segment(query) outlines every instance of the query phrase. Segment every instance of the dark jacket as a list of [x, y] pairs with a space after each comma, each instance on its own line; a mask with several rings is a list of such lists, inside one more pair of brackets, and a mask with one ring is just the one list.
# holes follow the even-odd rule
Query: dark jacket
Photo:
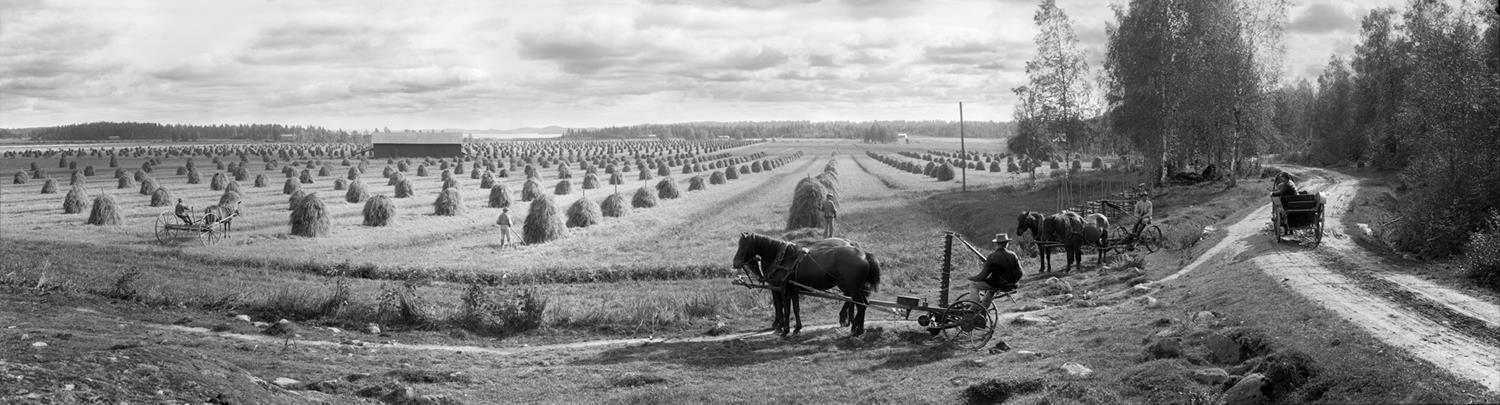
[[1023, 276], [1016, 254], [1006, 249], [999, 249], [987, 257], [985, 264], [986, 282], [992, 286], [1003, 291], [1007, 291], [1015, 289], [1017, 283]]

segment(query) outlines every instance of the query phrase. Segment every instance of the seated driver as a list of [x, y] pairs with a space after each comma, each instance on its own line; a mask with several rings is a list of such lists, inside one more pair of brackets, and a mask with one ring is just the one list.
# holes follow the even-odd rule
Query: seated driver
[[1017, 257], [1013, 252], [1008, 249], [1008, 244], [1011, 240], [1007, 233], [1000, 233], [991, 241], [997, 244], [997, 250], [987, 257], [982, 271], [977, 275], [968, 279], [973, 282], [972, 296], [981, 303], [987, 303], [992, 299], [996, 292], [1007, 292], [1015, 290], [1022, 274]]
[[177, 199], [177, 204], [175, 208], [175, 215], [182, 220], [186, 224], [191, 226], [194, 222], [190, 216], [191, 210], [190, 206], [185, 205], [181, 198]]

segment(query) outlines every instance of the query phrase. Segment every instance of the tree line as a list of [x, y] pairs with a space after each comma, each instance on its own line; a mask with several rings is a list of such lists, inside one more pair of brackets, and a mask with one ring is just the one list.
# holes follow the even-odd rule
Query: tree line
[[97, 122], [51, 127], [33, 128], [16, 132], [35, 140], [153, 140], [196, 141], [202, 139], [231, 140], [279, 140], [281, 135], [290, 135], [292, 140], [300, 142], [357, 142], [360, 138], [358, 133], [312, 126], [299, 126], [275, 124], [209, 125], [193, 125], [126, 122]]
[[[897, 134], [931, 137], [960, 137], [958, 121], [839, 121], [817, 122], [807, 121], [705, 122], [616, 126], [592, 129], [567, 129], [563, 138], [586, 139], [610, 139], [655, 137], [663, 139], [711, 139], [722, 137], [734, 139], [787, 138], [828, 138], [861, 139], [873, 142], [895, 142]], [[1011, 136], [1014, 131], [1014, 124], [1005, 122], [981, 121], [964, 122], [964, 136], [980, 138], [1003, 138]]]

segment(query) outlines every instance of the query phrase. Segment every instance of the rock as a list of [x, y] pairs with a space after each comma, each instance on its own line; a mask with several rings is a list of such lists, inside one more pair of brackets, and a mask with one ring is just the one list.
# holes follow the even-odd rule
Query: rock
[[1021, 350], [1014, 353], [1021, 357], [1030, 357], [1039, 358], [1044, 356], [1040, 353], [1036, 352], [1027, 350]]
[[1224, 369], [1218, 368], [1209, 368], [1194, 371], [1190, 376], [1193, 380], [1203, 384], [1216, 385], [1223, 385], [1231, 380], [1230, 376]]
[[367, 333], [377, 335], [381, 334], [381, 329], [379, 325], [374, 323], [366, 324], [365, 331]]
[[47, 343], [38, 341], [31, 344], [32, 347], [37, 348], [43, 348], [48, 346], [48, 344]]
[[1012, 323], [1016, 325], [1027, 326], [1048, 324], [1053, 322], [1052, 320], [1031, 314], [1022, 314], [1014, 319]]
[[1155, 308], [1160, 306], [1159, 300], [1153, 297], [1149, 296], [1142, 296], [1135, 299], [1134, 300], [1136, 303], [1148, 308]]
[[328, 331], [335, 334], [340, 334], [344, 332], [342, 329], [335, 327], [327, 327]]
[[242, 321], [246, 323], [253, 323], [253, 320], [247, 315], [241, 314], [233, 316], [237, 320], [238, 320]]
[[1254, 405], [1269, 404], [1272, 402], [1266, 392], [1269, 386], [1269, 381], [1262, 375], [1257, 373], [1245, 376], [1224, 394], [1224, 405]]
[[1237, 364], [1241, 362], [1243, 353], [1243, 348], [1241, 344], [1228, 337], [1218, 333], [1209, 333], [1204, 339], [1204, 345], [1209, 349], [1209, 360], [1222, 364]]
[[1183, 355], [1181, 344], [1179, 340], [1174, 338], [1158, 339], [1147, 345], [1143, 352], [1143, 357], [1145, 361], [1173, 358], [1179, 358]]
[[301, 382], [297, 380], [289, 378], [283, 377], [278, 377], [272, 381], [272, 384], [284, 389], [291, 389], [301, 384]]
[[1073, 362], [1069, 362], [1062, 365], [1061, 368], [1071, 376], [1078, 377], [1086, 377], [1092, 375], [1094, 371], [1081, 364]]
[[264, 322], [254, 321], [256, 322], [252, 322], [252, 325], [257, 328], [266, 328], [270, 326], [271, 325], [265, 322]]
[[336, 379], [316, 382], [308, 384], [305, 389], [329, 394], [338, 395], [353, 392], [353, 386], [347, 382]]
[[1216, 322], [1219, 318], [1217, 314], [1211, 311], [1199, 311], [1192, 316], [1191, 320], [1195, 322], [1206, 323], [1212, 323]]
[[415, 402], [418, 398], [418, 397], [413, 387], [407, 386], [402, 386], [393, 390], [380, 398], [384, 402], [391, 404], [405, 404]]

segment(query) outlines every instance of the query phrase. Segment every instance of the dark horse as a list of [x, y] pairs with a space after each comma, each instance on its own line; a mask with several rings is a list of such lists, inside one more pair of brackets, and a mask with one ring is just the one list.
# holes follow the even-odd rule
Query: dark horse
[[[851, 333], [856, 337], [864, 333], [864, 317], [869, 295], [878, 289], [880, 273], [878, 263], [873, 255], [865, 252], [841, 239], [826, 239], [814, 244], [811, 250], [790, 242], [752, 233], [742, 233], [733, 263], [734, 269], [741, 269], [751, 264], [763, 279], [773, 284], [781, 284], [782, 291], [773, 290], [773, 299], [776, 310], [773, 326], [783, 335], [800, 332], [800, 305], [794, 305], [797, 301], [796, 289], [787, 282], [792, 281], [823, 292], [837, 286], [843, 294], [859, 304], [846, 303], [840, 311], [840, 325], [851, 325]], [[789, 327], [791, 317], [796, 317], [796, 328]]]
[[1081, 265], [1084, 226], [1082, 217], [1075, 213], [1067, 211], [1049, 216], [1045, 216], [1040, 212], [1024, 211], [1018, 217], [1017, 237], [1030, 231], [1037, 242], [1046, 242], [1038, 245], [1039, 251], [1041, 256], [1039, 272], [1048, 272], [1052, 270], [1050, 263], [1051, 250], [1054, 244], [1061, 244], [1065, 252], [1066, 258], [1065, 272], [1069, 272], [1074, 263]]

